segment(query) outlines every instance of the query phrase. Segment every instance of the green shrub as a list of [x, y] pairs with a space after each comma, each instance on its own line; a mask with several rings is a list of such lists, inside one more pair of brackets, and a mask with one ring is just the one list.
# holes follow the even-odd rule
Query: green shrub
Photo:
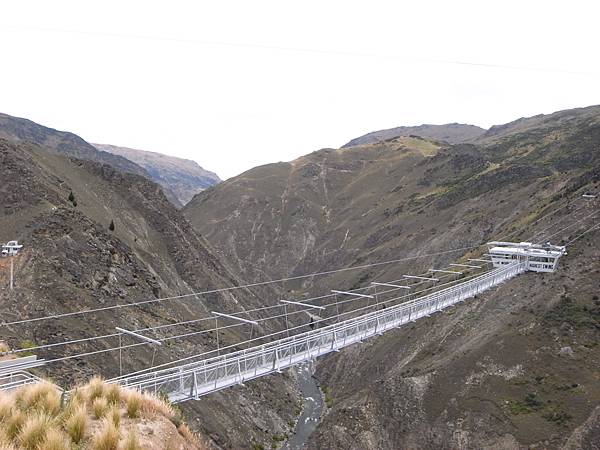
[[560, 426], [565, 425], [568, 421], [572, 419], [572, 416], [566, 412], [562, 410], [552, 410], [542, 415], [542, 417], [548, 421]]

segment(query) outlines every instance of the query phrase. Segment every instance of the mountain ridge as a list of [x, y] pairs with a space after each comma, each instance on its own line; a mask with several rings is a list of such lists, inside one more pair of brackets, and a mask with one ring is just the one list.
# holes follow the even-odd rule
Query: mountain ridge
[[[197, 195], [182, 211], [194, 226], [228, 261], [235, 272], [247, 280], [274, 279], [439, 252], [494, 240], [536, 241], [547, 240], [563, 245], [590, 229], [586, 235], [569, 246], [568, 253], [555, 274], [526, 274], [456, 308], [318, 361], [315, 373], [331, 405], [309, 441], [310, 449], [481, 448], [521, 449], [532, 446], [559, 449], [571, 442], [590, 442], [600, 433], [595, 405], [600, 404], [600, 390], [594, 374], [599, 361], [594, 343], [600, 310], [591, 275], [600, 272], [600, 252], [590, 216], [600, 205], [581, 198], [581, 193], [600, 191], [600, 111], [585, 109], [530, 120], [526, 126], [509, 126], [483, 140], [454, 144], [412, 135], [337, 149], [323, 149], [288, 162], [257, 167]], [[451, 254], [301, 280], [290, 280], [282, 286], [285, 298], [326, 295], [333, 288], [344, 291], [364, 287], [372, 280], [388, 281], [481, 256], [479, 252]], [[533, 398], [537, 409], [521, 409], [526, 400]], [[563, 386], [575, 386], [579, 389], [563, 391]], [[565, 364], [565, 352], [574, 351]]]
[[80, 159], [94, 161], [109, 165], [121, 171], [138, 175], [157, 182], [161, 185], [167, 198], [177, 207], [181, 207], [196, 193], [214, 184], [221, 180], [213, 172], [207, 171], [192, 161], [183, 160], [158, 153], [147, 152], [113, 146], [106, 146], [103, 150], [102, 145], [95, 146], [74, 133], [58, 130], [39, 124], [28, 119], [11, 116], [7, 114], [0, 113], [0, 137], [16, 143], [31, 143], [56, 152]]
[[136, 163], [145, 169], [153, 180], [174, 194], [178, 202], [182, 206], [189, 202], [194, 195], [220, 182], [220, 178], [214, 173], [203, 168], [196, 162], [192, 160], [171, 156], [160, 153], [108, 144], [95, 144], [93, 146], [102, 151], [121, 156]]
[[148, 173], [140, 166], [125, 158], [98, 150], [92, 145], [74, 133], [58, 130], [41, 125], [28, 119], [11, 116], [0, 112], [0, 137], [15, 142], [30, 142], [58, 152], [82, 159], [87, 159], [109, 164], [123, 171], [149, 177]]
[[401, 136], [409, 136], [414, 135], [435, 140], [443, 141], [454, 144], [473, 141], [485, 133], [486, 130], [474, 125], [454, 123], [440, 125], [426, 124], [415, 126], [402, 126], [370, 132], [366, 134], [353, 139], [341, 147], [344, 148], [360, 145], [370, 144], [395, 138]]

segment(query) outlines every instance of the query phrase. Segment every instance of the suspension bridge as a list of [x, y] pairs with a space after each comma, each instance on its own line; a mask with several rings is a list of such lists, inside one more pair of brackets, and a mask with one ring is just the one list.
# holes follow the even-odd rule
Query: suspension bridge
[[[269, 375], [361, 342], [448, 308], [495, 287], [528, 270], [553, 272], [559, 259], [565, 252], [565, 247], [541, 245], [541, 241], [534, 244], [501, 242], [490, 243], [488, 252], [477, 258], [430, 269], [421, 274], [404, 274], [401, 279], [371, 281], [368, 285], [349, 290], [333, 289], [327, 294], [300, 300], [281, 300], [275, 305], [229, 313], [212, 311], [212, 316], [133, 330], [117, 326], [114, 333], [55, 342], [4, 352], [4, 356], [16, 356], [25, 351], [39, 354], [76, 344], [91, 344], [118, 338], [118, 346], [44, 359], [35, 356], [0, 360], [0, 390], [9, 390], [25, 384], [37, 382], [41, 379], [31, 373], [32, 368], [118, 351], [121, 375], [107, 381], [132, 388], [165, 395], [175, 403], [199, 398], [210, 393], [260, 377]], [[115, 305], [0, 323], [0, 328], [101, 312], [109, 312], [170, 301], [197, 299], [199, 295], [226, 291], [374, 267], [451, 254], [475, 251], [481, 244], [444, 251], [281, 279], [182, 295]], [[122, 352], [127, 349], [149, 345], [156, 348], [166, 342], [208, 334], [216, 336], [216, 348], [122, 375]], [[164, 337], [148, 337], [147, 333], [183, 325], [197, 325], [213, 320], [216, 327]], [[220, 346], [219, 331], [250, 326], [250, 339]], [[552, 233], [552, 224], [540, 232], [544, 242], [581, 222], [597, 216], [597, 210]], [[285, 327], [267, 334], [251, 335], [255, 328], [270, 321], [284, 321]], [[299, 314], [310, 317], [310, 322], [290, 325], [289, 318]], [[569, 241], [567, 245], [599, 227], [597, 223]], [[136, 340], [134, 344], [122, 345], [123, 336]], [[251, 317], [250, 313], [266, 313], [267, 317]], [[219, 326], [218, 319], [235, 323]], [[580, 206], [574, 213], [586, 209]]]
[[319, 357], [385, 332], [434, 313], [480, 293], [527, 270], [527, 262], [516, 262], [509, 266], [493, 270], [476, 278], [399, 305], [378, 310], [350, 319], [321, 328], [279, 339], [265, 344], [180, 366], [117, 379], [115, 381], [125, 386], [155, 393], [166, 393], [173, 403], [193, 399], [259, 377], [282, 371], [284, 369]]

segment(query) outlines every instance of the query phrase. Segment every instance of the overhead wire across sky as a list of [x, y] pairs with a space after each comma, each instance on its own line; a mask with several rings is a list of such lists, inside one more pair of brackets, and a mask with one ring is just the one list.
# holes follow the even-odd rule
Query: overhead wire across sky
[[0, 31], [29, 31], [47, 33], [74, 34], [84, 36], [95, 36], [112, 38], [157, 41], [214, 46], [244, 48], [262, 50], [273, 50], [283, 52], [309, 53], [324, 55], [334, 55], [351, 57], [374, 58], [393, 59], [421, 63], [466, 66], [493, 69], [500, 69], [521, 71], [578, 75], [598, 77], [600, 72], [550, 67], [538, 67], [453, 59], [443, 59], [432, 57], [421, 57], [409, 54], [364, 52], [335, 49], [325, 49], [285, 46], [246, 42], [232, 42], [160, 35], [149, 35], [97, 30], [89, 30], [69, 29], [21, 25], [6, 23], [1, 26]]

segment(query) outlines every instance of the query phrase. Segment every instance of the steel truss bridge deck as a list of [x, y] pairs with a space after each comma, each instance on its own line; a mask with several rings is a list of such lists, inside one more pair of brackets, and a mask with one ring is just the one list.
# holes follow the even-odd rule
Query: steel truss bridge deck
[[115, 381], [122, 385], [157, 394], [161, 392], [167, 395], [171, 401], [175, 403], [198, 398], [204, 395], [256, 378], [278, 372], [284, 369], [332, 352], [416, 320], [470, 298], [522, 273], [527, 269], [527, 262], [519, 262], [504, 267], [498, 268], [470, 280], [401, 304], [365, 314], [358, 317], [246, 349], [174, 367], [121, 378]]

